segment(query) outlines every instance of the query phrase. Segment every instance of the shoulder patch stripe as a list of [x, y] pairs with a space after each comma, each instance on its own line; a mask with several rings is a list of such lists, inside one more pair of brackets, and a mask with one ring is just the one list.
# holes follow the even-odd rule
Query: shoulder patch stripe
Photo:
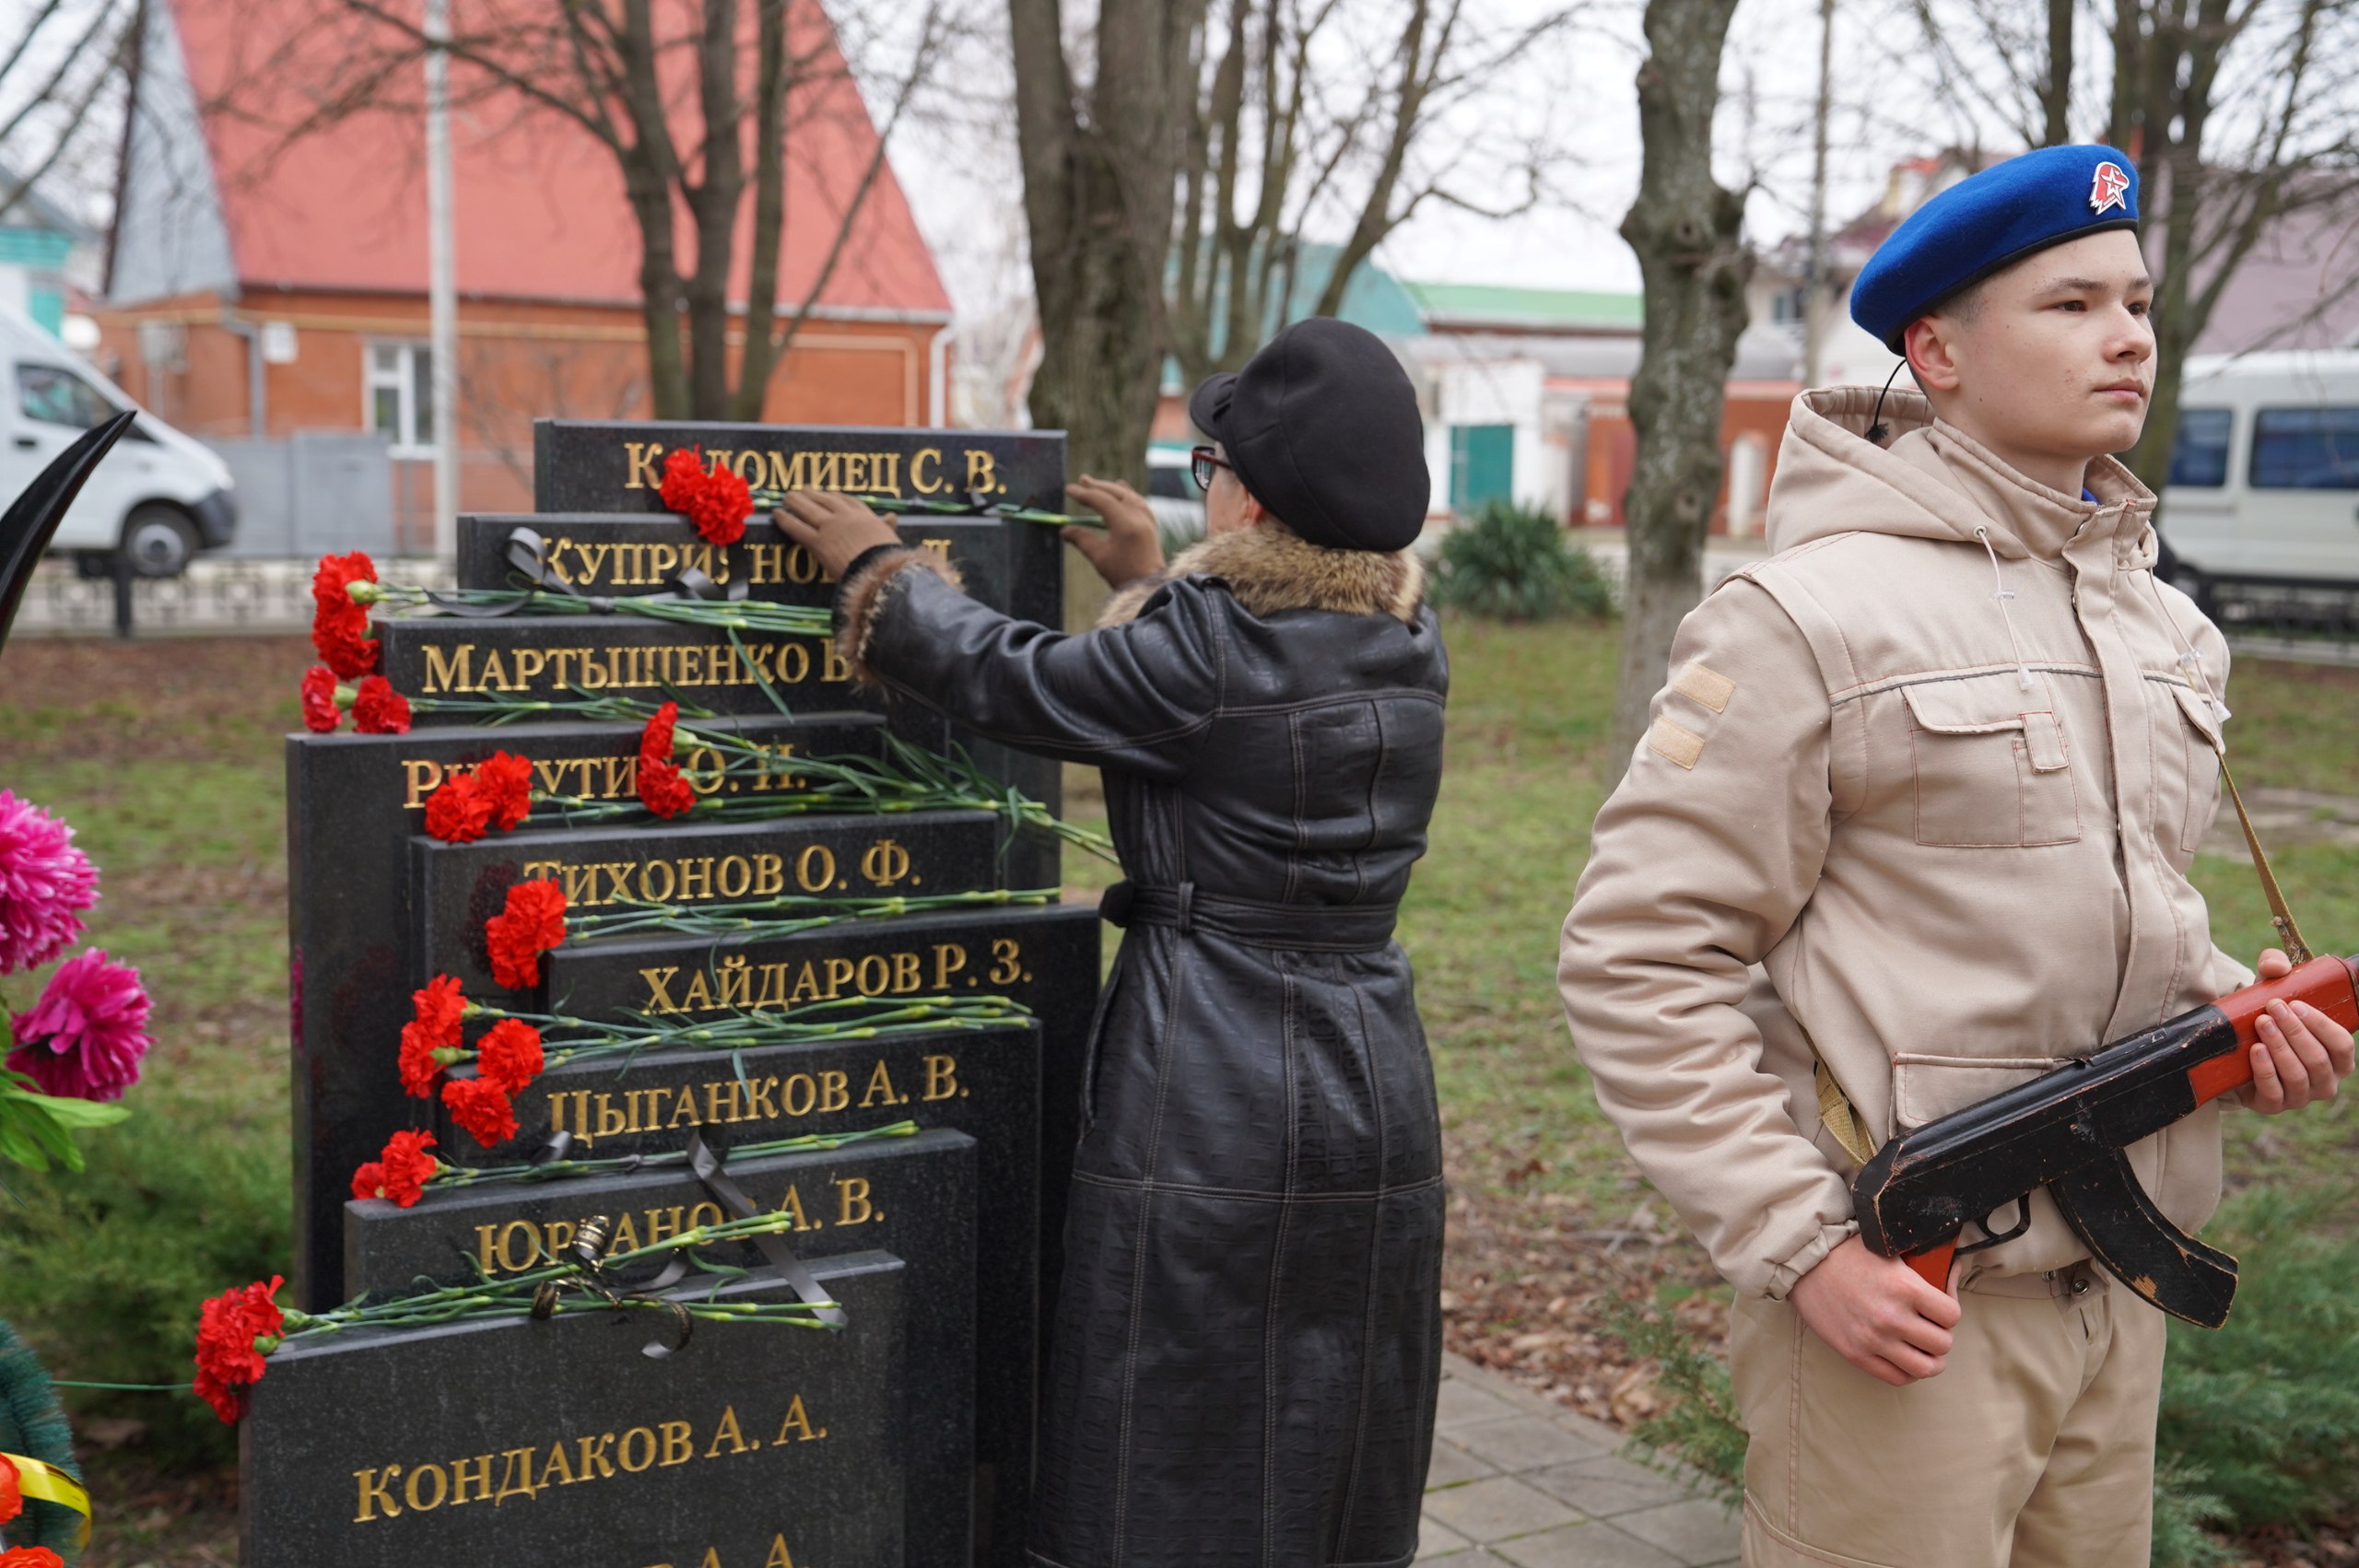
[[1647, 744], [1649, 749], [1684, 769], [1693, 769], [1700, 756], [1705, 743], [1703, 738], [1666, 718], [1657, 717], [1647, 733]]
[[1672, 683], [1672, 690], [1716, 713], [1724, 712], [1736, 687], [1736, 683], [1704, 665], [1700, 661], [1691, 661], [1678, 673]]

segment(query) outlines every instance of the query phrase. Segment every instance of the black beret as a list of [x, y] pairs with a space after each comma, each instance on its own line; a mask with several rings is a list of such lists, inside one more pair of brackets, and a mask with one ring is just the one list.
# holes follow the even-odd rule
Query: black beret
[[1243, 486], [1291, 531], [1316, 544], [1390, 553], [1408, 546], [1422, 530], [1431, 495], [1422, 424], [1413, 386], [1399, 362], [1377, 336], [1359, 327], [1330, 318], [1310, 318], [1283, 329], [1239, 371], [1211, 376], [1191, 395], [1190, 415], [1198, 427], [1219, 442]]

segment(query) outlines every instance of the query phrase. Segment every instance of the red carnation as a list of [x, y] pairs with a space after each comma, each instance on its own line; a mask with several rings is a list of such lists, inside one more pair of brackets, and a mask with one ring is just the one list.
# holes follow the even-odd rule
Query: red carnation
[[636, 771], [635, 787], [639, 798], [648, 809], [662, 817], [670, 818], [692, 809], [696, 803], [695, 790], [687, 783], [680, 768], [668, 761], [658, 762], [641, 758]]
[[414, 1021], [427, 1033], [436, 1047], [459, 1045], [467, 1004], [459, 982], [449, 975], [438, 975], [424, 988], [413, 993]]
[[63, 1560], [55, 1551], [44, 1547], [26, 1547], [0, 1550], [0, 1568], [65, 1568]]
[[5, 1456], [0, 1456], [0, 1524], [17, 1516], [22, 1510], [23, 1505], [18, 1473], [15, 1465]]
[[483, 1077], [452, 1081], [443, 1085], [442, 1099], [453, 1120], [487, 1148], [513, 1139], [520, 1129], [508, 1092]]
[[394, 1132], [379, 1160], [366, 1163], [357, 1170], [352, 1186], [355, 1199], [386, 1199], [404, 1208], [414, 1206], [421, 1198], [425, 1183], [441, 1168], [433, 1155], [424, 1153], [437, 1141], [430, 1133], [405, 1130]]
[[304, 724], [312, 731], [323, 733], [334, 731], [341, 723], [342, 714], [336, 701], [337, 679], [335, 672], [326, 666], [315, 665], [307, 671], [302, 679], [300, 689]]
[[[211, 1404], [223, 1422], [234, 1422], [243, 1414], [243, 1392], [264, 1375], [264, 1354], [274, 1349], [284, 1321], [281, 1310], [271, 1298], [285, 1281], [276, 1275], [267, 1285], [257, 1281], [206, 1301], [202, 1307], [196, 1343], [194, 1391]], [[265, 1348], [257, 1341], [273, 1341]]]
[[365, 734], [406, 733], [411, 730], [411, 711], [407, 702], [382, 675], [370, 675], [359, 681], [354, 712], [357, 729]]
[[315, 602], [313, 642], [323, 661], [340, 676], [350, 680], [372, 673], [378, 668], [379, 648], [370, 634], [367, 610], [350, 598], [349, 588], [354, 581], [377, 582], [377, 569], [364, 552], [354, 552], [344, 556], [323, 556], [311, 585]]
[[503, 831], [511, 830], [525, 821], [531, 808], [532, 766], [526, 759], [500, 751], [477, 765], [473, 775], [491, 812], [495, 825]]
[[566, 899], [557, 883], [545, 878], [517, 883], [509, 888], [502, 912], [487, 921], [486, 932], [492, 973], [499, 984], [511, 989], [523, 989], [539, 984], [539, 954], [561, 944], [566, 936]]
[[643, 728], [639, 753], [641, 764], [670, 762], [675, 750], [675, 730], [678, 714], [677, 702], [668, 701], [659, 707]]
[[424, 825], [428, 835], [446, 843], [464, 843], [485, 837], [496, 804], [473, 774], [454, 774], [447, 778], [428, 799]]
[[745, 521], [753, 510], [750, 489], [744, 478], [724, 465], [707, 473], [698, 451], [681, 448], [667, 456], [661, 493], [664, 507], [687, 519], [704, 540], [717, 545], [733, 544], [743, 537]]
[[536, 1078], [545, 1065], [541, 1036], [535, 1028], [516, 1019], [505, 1019], [494, 1025], [476, 1045], [476, 1067], [482, 1078], [511, 1094], [520, 1093]]
[[445, 1064], [438, 1053], [440, 1047], [428, 1031], [416, 1022], [403, 1027], [398, 1061], [398, 1072], [405, 1093], [412, 1097], [430, 1098], [434, 1091], [434, 1085]]

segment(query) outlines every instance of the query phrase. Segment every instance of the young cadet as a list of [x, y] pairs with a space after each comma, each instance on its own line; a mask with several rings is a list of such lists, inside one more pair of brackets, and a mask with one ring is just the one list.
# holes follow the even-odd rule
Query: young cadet
[[[2153, 497], [2111, 456], [2135, 443], [2146, 415], [2154, 347], [2131, 161], [2105, 146], [2055, 146], [2013, 158], [1938, 194], [1890, 237], [1858, 279], [1854, 319], [1905, 357], [1922, 394], [1849, 388], [1806, 392], [1794, 405], [1767, 509], [1773, 556], [1720, 585], [1682, 625], [1647, 737], [1603, 812], [1562, 942], [1560, 984], [1577, 1047], [1634, 1157], [1732, 1281], [1731, 1368], [1747, 1430], [1743, 1561], [1756, 1568], [2144, 1568], [2165, 1318], [2098, 1270], [2043, 1191], [2021, 1236], [1961, 1258], [1945, 1293], [1859, 1240], [1847, 1182], [1879, 1142], [2249, 982], [2251, 974], [2212, 942], [2204, 901], [2186, 873], [2214, 816], [2227, 661], [2223, 638], [2183, 595], [2154, 578]], [[2277, 1004], [2260, 1026], [2245, 1105], [2270, 1113], [2330, 1095], [2353, 1064], [2351, 1036], [2313, 1009]], [[2222, 1169], [2217, 1112], [2210, 1106], [2130, 1151], [2137, 1178], [2171, 1221], [2192, 1232], [2216, 1207]]]

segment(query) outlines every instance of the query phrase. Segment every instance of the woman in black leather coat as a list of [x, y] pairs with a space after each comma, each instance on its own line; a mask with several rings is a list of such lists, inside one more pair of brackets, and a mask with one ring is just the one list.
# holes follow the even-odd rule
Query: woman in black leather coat
[[1214, 436], [1206, 541], [1164, 569], [1145, 507], [1121, 487], [1075, 484], [1110, 523], [1088, 553], [1118, 591], [1097, 630], [1072, 637], [1011, 620], [963, 596], [940, 567], [853, 500], [805, 492], [791, 497], [780, 524], [840, 576], [838, 632], [858, 676], [1007, 743], [1102, 768], [1113, 837], [1129, 880], [1109, 895], [1109, 916], [1128, 926], [1096, 1028], [1051, 1351], [1031, 1547], [1048, 1568], [1406, 1564], [1414, 1554], [1438, 1380], [1444, 1202], [1435, 1091], [1407, 961], [1391, 930], [1439, 786], [1447, 661], [1409, 543], [1422, 525], [1428, 491], [1414, 392], [1388, 350], [1360, 329], [1316, 320], [1285, 331], [1241, 374], [1214, 378], [1191, 401], [1196, 422]]

